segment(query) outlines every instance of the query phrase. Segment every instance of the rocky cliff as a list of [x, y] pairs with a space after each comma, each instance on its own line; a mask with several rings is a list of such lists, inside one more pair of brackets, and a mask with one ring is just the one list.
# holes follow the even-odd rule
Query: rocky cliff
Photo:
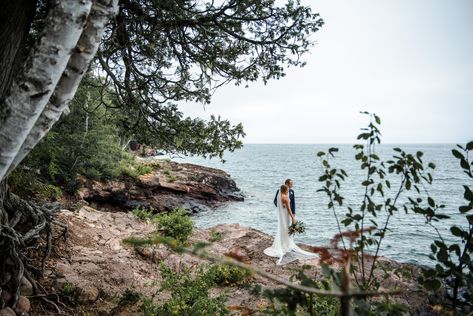
[[143, 175], [136, 179], [130, 177], [119, 181], [108, 181], [104, 182], [82, 179], [83, 185], [78, 194], [80, 198], [88, 202], [120, 209], [130, 209], [141, 207], [159, 212], [167, 211], [178, 208], [185, 208], [191, 213], [195, 213], [209, 210], [229, 201], [243, 201], [243, 195], [233, 179], [228, 174], [221, 170], [185, 163], [178, 163], [166, 160], [159, 160], [147, 165], [153, 168], [151, 173]]

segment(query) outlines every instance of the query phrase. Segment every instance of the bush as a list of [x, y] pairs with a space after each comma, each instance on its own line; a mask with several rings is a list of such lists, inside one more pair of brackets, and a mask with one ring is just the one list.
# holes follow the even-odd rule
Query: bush
[[193, 228], [193, 222], [190, 218], [187, 213], [184, 209], [179, 209], [171, 212], [167, 214], [161, 214], [155, 217], [154, 221], [156, 225], [158, 232], [162, 235], [166, 237], [174, 238], [181, 243], [185, 243], [192, 232]]
[[42, 183], [36, 181], [36, 185], [34, 189], [36, 191], [36, 195], [39, 199], [44, 200], [57, 200], [57, 199], [62, 197], [62, 191], [59, 187], [52, 184], [48, 184], [46, 185]]
[[210, 296], [209, 291], [212, 287], [213, 281], [208, 272], [203, 269], [198, 269], [193, 276], [188, 268], [179, 273], [176, 273], [162, 263], [160, 269], [162, 279], [161, 287], [158, 292], [169, 291], [171, 297], [162, 304], [156, 305], [153, 301], [154, 297], [143, 299], [142, 310], [144, 315], [172, 315], [187, 316], [200, 315], [204, 316], [225, 315], [229, 315], [229, 311], [226, 308], [227, 295], [223, 294], [213, 297]]
[[250, 276], [249, 271], [242, 269], [232, 265], [221, 264], [219, 265], [212, 265], [208, 271], [209, 275], [215, 284], [222, 285], [236, 284], [240, 284], [246, 279]]
[[163, 172], [166, 177], [168, 181], [172, 183], [173, 182], [177, 179], [176, 178], [173, 174], [171, 169], [167, 168], [163, 170]]
[[212, 230], [211, 233], [210, 241], [213, 242], [215, 242], [221, 240], [222, 236], [220, 232], [218, 231]]
[[37, 199], [45, 201], [53, 201], [61, 198], [63, 194], [61, 188], [52, 184], [45, 184], [40, 181], [38, 177], [34, 172], [30, 170], [26, 170], [22, 168], [16, 168], [8, 178], [8, 182], [11, 190], [21, 197], [37, 198]]
[[139, 207], [132, 209], [132, 214], [136, 217], [142, 220], [149, 220], [153, 219], [156, 215], [154, 215], [152, 211], [145, 208]]
[[[436, 261], [435, 268], [422, 267], [422, 275], [419, 280], [422, 285], [433, 294], [440, 294], [443, 287], [443, 293], [435, 303], [443, 304], [442, 312], [446, 314], [450, 311], [451, 313], [459, 312], [470, 315], [473, 309], [473, 214], [469, 214], [473, 209], [473, 188], [465, 181], [463, 188], [464, 205], [458, 206], [458, 219], [461, 215], [463, 220], [462, 225], [456, 225], [450, 226], [451, 237], [450, 241], [437, 231], [439, 235], [431, 245], [431, 259]], [[473, 140], [464, 146], [457, 145], [458, 149], [452, 149], [452, 155], [459, 160], [459, 164], [464, 174], [468, 176], [469, 183], [473, 183], [473, 161], [470, 156], [473, 151]], [[433, 222], [449, 218], [446, 214], [437, 213], [446, 207], [442, 204], [438, 205], [433, 198], [429, 196], [427, 205], [415, 204], [415, 211], [425, 217], [427, 223], [435, 228]]]

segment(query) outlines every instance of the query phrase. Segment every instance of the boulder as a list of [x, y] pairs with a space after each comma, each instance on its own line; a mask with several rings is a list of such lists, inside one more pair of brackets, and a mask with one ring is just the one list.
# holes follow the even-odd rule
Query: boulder
[[17, 303], [15, 310], [17, 314], [22, 315], [28, 314], [31, 309], [31, 304], [29, 300], [29, 299], [24, 296], [20, 296]]
[[0, 316], [16, 316], [16, 314], [10, 307], [6, 307], [6, 308], [0, 310]]
[[33, 287], [30, 281], [25, 277], [24, 276], [21, 280], [20, 291], [21, 295], [25, 296], [29, 296], [33, 295]]
[[80, 286], [76, 286], [76, 292], [78, 301], [84, 304], [88, 304], [93, 303], [98, 299], [99, 295], [99, 291], [95, 286], [88, 284]]

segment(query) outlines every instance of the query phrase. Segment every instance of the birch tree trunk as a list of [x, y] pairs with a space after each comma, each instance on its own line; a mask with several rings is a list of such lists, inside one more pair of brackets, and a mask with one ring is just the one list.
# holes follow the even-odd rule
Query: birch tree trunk
[[70, 59], [65, 72], [62, 76], [50, 101], [37, 121], [9, 167], [9, 173], [13, 170], [47, 133], [65, 110], [75, 94], [81, 81], [96, 53], [107, 24], [110, 19], [118, 12], [118, 0], [96, 0], [93, 5], [85, 27], [75, 50]]
[[[25, 49], [25, 41], [29, 28], [24, 25], [15, 28], [22, 20], [18, 21], [18, 14], [24, 13], [24, 20], [31, 22], [37, 0], [6, 1], [0, 13], [0, 255], [0, 295], [5, 287], [11, 294], [12, 299], [9, 304], [14, 308], [20, 296], [20, 282], [25, 276], [34, 284], [28, 271], [30, 266], [23, 264], [24, 256], [22, 252], [25, 245], [36, 242], [40, 236], [46, 236], [46, 246], [39, 271], [43, 271], [45, 263], [51, 250], [51, 224], [66, 226], [53, 220], [52, 211], [21, 199], [9, 191], [5, 181], [7, 176], [50, 129], [60, 116], [74, 95], [81, 80], [96, 52], [107, 23], [110, 18], [117, 10], [119, 0], [95, 0], [92, 6], [92, 0], [54, 0], [48, 14], [42, 34], [26, 59], [22, 53]], [[10, 273], [10, 281], [4, 282], [4, 272]], [[0, 310], [6, 305], [1, 294], [0, 296]], [[27, 4], [32, 4], [32, 10], [20, 10]], [[21, 232], [15, 230], [18, 223], [28, 224], [22, 226]], [[19, 74], [13, 78], [15, 72]]]
[[49, 12], [43, 32], [36, 46], [32, 50], [25, 62], [24, 72], [13, 80], [6, 97], [0, 104], [0, 182], [4, 179], [11, 164], [51, 96], [69, 60], [71, 52], [76, 45], [82, 32], [92, 4], [90, 0], [70, 0], [58, 2]]

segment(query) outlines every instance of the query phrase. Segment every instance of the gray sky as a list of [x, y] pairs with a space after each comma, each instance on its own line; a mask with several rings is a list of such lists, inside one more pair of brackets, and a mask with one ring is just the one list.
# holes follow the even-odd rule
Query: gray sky
[[316, 35], [317, 44], [306, 58], [308, 65], [301, 69], [290, 69], [284, 78], [267, 84], [257, 83], [248, 87], [229, 85], [216, 92], [210, 105], [205, 108], [200, 104], [187, 103], [180, 106], [185, 114], [207, 118], [212, 114], [219, 115], [235, 123], [242, 122], [246, 132], [245, 143], [352, 143], [366, 120], [358, 111], [365, 110], [377, 113], [382, 119], [381, 131], [384, 143], [465, 143], [473, 138], [473, 0], [361, 0], [357, 1], [327, 0], [313, 0], [303, 2], [312, 6], [314, 12], [319, 12], [326, 23]]

